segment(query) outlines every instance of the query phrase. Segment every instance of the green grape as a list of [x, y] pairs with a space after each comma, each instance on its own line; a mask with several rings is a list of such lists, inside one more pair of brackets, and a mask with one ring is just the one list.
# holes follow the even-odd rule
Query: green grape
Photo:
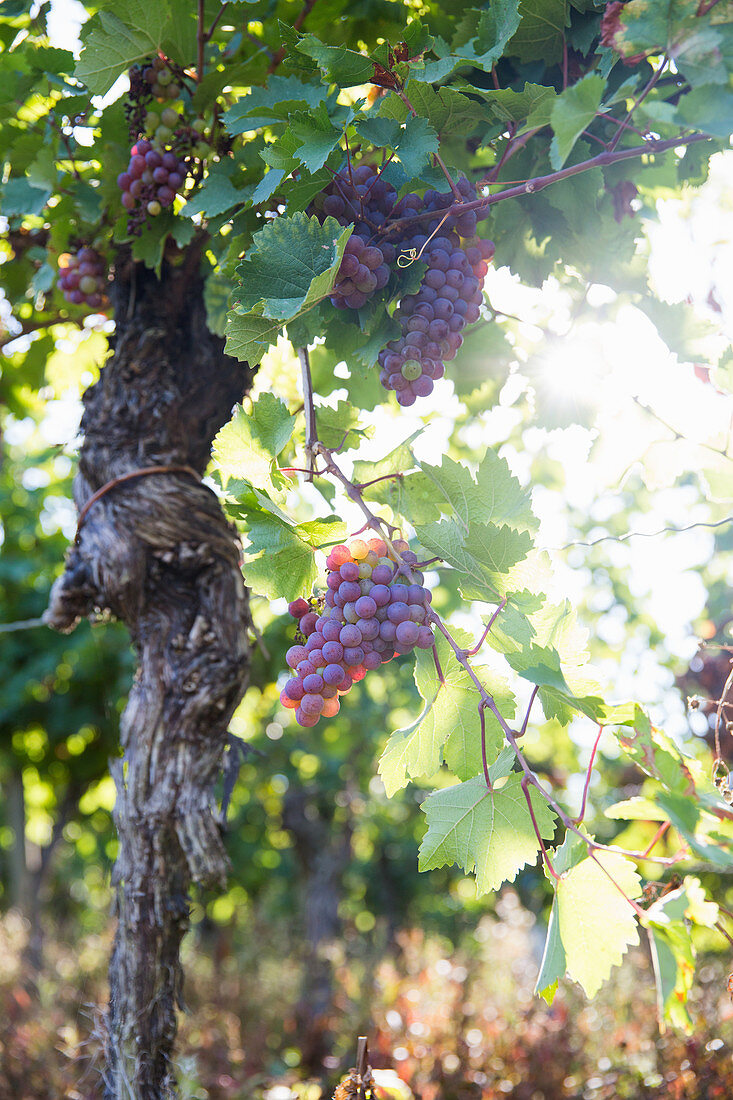
[[164, 126], [174, 129], [180, 124], [180, 117], [177, 111], [170, 107], [167, 107], [161, 112], [160, 121]]

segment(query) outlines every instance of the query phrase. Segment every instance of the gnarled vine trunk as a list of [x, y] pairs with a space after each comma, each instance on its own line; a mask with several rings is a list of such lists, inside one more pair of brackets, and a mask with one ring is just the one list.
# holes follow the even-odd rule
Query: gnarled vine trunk
[[179, 267], [165, 265], [161, 278], [124, 256], [118, 262], [114, 289], [116, 325], [114, 353], [84, 397], [83, 442], [74, 492], [80, 510], [96, 490], [122, 475], [151, 466], [188, 466], [192, 472], [166, 472], [137, 477], [115, 485], [91, 506], [52, 593], [47, 619], [57, 630], [70, 631], [81, 616], [107, 609], [127, 624], [138, 655], [138, 669], [121, 723], [122, 757], [112, 765], [117, 791], [115, 819], [120, 845], [114, 870], [117, 928], [111, 966], [105, 1094], [108, 1100], [156, 1100], [176, 1096], [172, 1054], [183, 983], [178, 949], [188, 925], [188, 892], [192, 881], [205, 886], [224, 885], [227, 862], [212, 791], [221, 766], [229, 720], [243, 693], [249, 664], [248, 605], [240, 571], [237, 541], [213, 492], [198, 480], [208, 461], [212, 439], [252, 380], [250, 370], [223, 353], [223, 341], [209, 332], [206, 323], [198, 241], [188, 249]]

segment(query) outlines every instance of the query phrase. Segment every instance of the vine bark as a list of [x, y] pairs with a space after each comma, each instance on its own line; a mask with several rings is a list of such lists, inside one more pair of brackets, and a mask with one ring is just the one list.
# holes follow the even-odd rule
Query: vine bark
[[[177, 1094], [172, 1058], [183, 979], [178, 949], [188, 925], [188, 894], [192, 882], [205, 888], [224, 885], [228, 865], [212, 790], [220, 770], [230, 718], [244, 691], [249, 665], [248, 604], [240, 570], [238, 544], [213, 492], [191, 473], [172, 472], [136, 478], [111, 489], [92, 505], [68, 554], [64, 573], [54, 586], [46, 619], [56, 629], [69, 632], [82, 617], [109, 611], [126, 623], [137, 653], [138, 669], [120, 727], [122, 756], [111, 764], [118, 795], [114, 814], [120, 845], [113, 873], [117, 927], [111, 966], [105, 1097], [109, 1100], [167, 1100]], [[83, 441], [73, 495], [80, 511], [94, 492], [114, 479], [146, 466], [186, 466], [203, 475], [213, 437], [250, 384], [253, 370], [224, 354], [222, 340], [207, 329], [201, 270], [203, 238], [177, 257], [177, 266], [165, 264], [160, 278], [125, 255], [118, 258], [113, 294], [116, 320], [114, 352], [84, 397]]]

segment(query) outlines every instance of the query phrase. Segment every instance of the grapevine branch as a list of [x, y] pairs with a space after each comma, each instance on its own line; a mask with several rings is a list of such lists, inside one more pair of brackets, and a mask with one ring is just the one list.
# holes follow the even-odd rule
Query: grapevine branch
[[[542, 786], [524, 756], [518, 744], [518, 738], [523, 734], [513, 731], [501, 713], [493, 697], [481, 682], [468, 660], [465, 650], [460, 647], [435, 611], [430, 610], [429, 620], [445, 637], [457, 661], [466, 671], [477, 689], [482, 706], [493, 713], [514, 753], [528, 784], [535, 787], [566, 828], [580, 838], [587, 846], [591, 856], [598, 851], [607, 851], [636, 860], [644, 858], [663, 866], [672, 866], [685, 856], [681, 851], [669, 857], [654, 857], [640, 852], [598, 842], [579, 828], [570, 816]], [[365, 501], [357, 485], [350, 480], [338, 465], [331, 450], [317, 440], [313, 447], [313, 452], [324, 460], [324, 467], [318, 476], [329, 475], [340, 483], [348, 496], [360, 509], [366, 520], [364, 527], [372, 530], [389, 545], [407, 578], [412, 580], [412, 569], [393, 548], [390, 539], [398, 529], [374, 514]], [[529, 711], [540, 688], [534, 688], [522, 729], [523, 733], [529, 720]], [[629, 902], [635, 910], [639, 908], [633, 900], [628, 898]]]
[[598, 733], [593, 746], [587, 770], [582, 799], [581, 807], [579, 815], [575, 820], [579, 826], [582, 822], [585, 815], [588, 791], [594, 762], [600, 739], [604, 730], [604, 726], [599, 723]]
[[[708, 135], [698, 133], [686, 135], [664, 140], [648, 140], [642, 145], [619, 150], [608, 150], [598, 154], [594, 157], [551, 173], [528, 180], [521, 184], [472, 201], [460, 203], [449, 209], [449, 213], [460, 211], [482, 210], [504, 199], [519, 198], [536, 193], [555, 183], [598, 167], [606, 167], [619, 162], [650, 154], [661, 154], [675, 148], [710, 140]], [[434, 211], [423, 211], [386, 224], [380, 231], [386, 235], [407, 225], [435, 217]]]

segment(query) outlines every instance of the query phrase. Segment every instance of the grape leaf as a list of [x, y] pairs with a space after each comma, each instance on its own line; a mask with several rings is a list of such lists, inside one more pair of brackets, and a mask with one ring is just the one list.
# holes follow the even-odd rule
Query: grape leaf
[[517, 91], [510, 89], [479, 89], [469, 85], [465, 86], [465, 90], [480, 96], [487, 104], [491, 112], [497, 119], [518, 122], [528, 119], [530, 115], [541, 110], [546, 112], [546, 120], [549, 124], [551, 106], [557, 95], [555, 88], [525, 82], [523, 91]]
[[269, 347], [275, 343], [284, 322], [271, 320], [253, 312], [243, 314], [238, 309], [228, 311], [226, 327], [226, 353], [252, 365], [257, 365]]
[[558, 905], [556, 897], [552, 905], [548, 925], [544, 951], [534, 991], [544, 999], [548, 1005], [552, 1004], [559, 982], [565, 976], [567, 965], [566, 956], [559, 929]]
[[518, 57], [522, 62], [541, 61], [550, 64], [561, 59], [564, 32], [567, 21], [567, 0], [519, 0], [519, 14], [521, 22], [518, 29], [509, 42], [503, 52], [508, 56]]
[[267, 596], [272, 599], [281, 598], [292, 600], [312, 591], [318, 575], [315, 559], [315, 548], [306, 531], [304, 539], [299, 528], [289, 525], [275, 516], [264, 511], [248, 512], [245, 517], [245, 530], [247, 541], [243, 553], [243, 571], [246, 584], [256, 593]]
[[374, 63], [370, 58], [343, 47], [325, 45], [313, 33], [298, 36], [296, 49], [315, 61], [328, 81], [345, 88], [368, 82], [374, 73]]
[[369, 429], [361, 430], [357, 428], [361, 414], [360, 410], [344, 401], [340, 401], [335, 409], [324, 405], [316, 405], [317, 438], [330, 449], [340, 448], [343, 444], [348, 447], [347, 441], [351, 435], [363, 436], [367, 437], [372, 434]]
[[613, 38], [613, 47], [624, 57], [653, 53], [666, 53], [674, 62], [676, 66], [692, 84], [725, 84], [728, 79], [728, 69], [733, 58], [733, 41], [729, 22], [714, 26], [708, 18], [702, 18], [698, 13], [700, 6], [695, 0], [659, 0], [651, 5], [641, 0], [632, 0], [619, 14]]
[[213, 456], [224, 487], [231, 477], [244, 478], [254, 486], [267, 489], [272, 488], [272, 463], [289, 440], [294, 429], [295, 418], [289, 414], [283, 402], [269, 392], [264, 392], [253, 405], [248, 415], [239, 404], [232, 419], [220, 429], [213, 442]]
[[[638, 944], [639, 938], [634, 912], [621, 890], [630, 898], [637, 898], [641, 892], [640, 879], [632, 862], [617, 853], [596, 850], [595, 859], [583, 858], [562, 872], [556, 886], [558, 927], [565, 954], [568, 975], [582, 986], [588, 997], [593, 997], [609, 975], [613, 966], [620, 964], [628, 946]], [[575, 859], [578, 851], [585, 851], [585, 841], [569, 833], [567, 839], [556, 854], [560, 857], [555, 865], [556, 872], [561, 870], [563, 849], [570, 849]]]
[[330, 118], [325, 103], [321, 102], [318, 107], [309, 112], [294, 112], [291, 117], [289, 131], [298, 144], [296, 154], [300, 163], [304, 165], [308, 172], [313, 173], [321, 169], [342, 137], [343, 129], [335, 126]]
[[346, 242], [351, 234], [352, 226], [343, 228], [333, 218], [329, 218], [321, 225], [317, 219], [300, 212], [290, 217], [281, 217], [273, 220], [253, 238], [254, 247], [236, 270], [241, 283], [233, 298], [245, 312], [261, 302], [264, 316], [284, 320], [291, 320], [327, 295], [333, 287]]
[[604, 708], [603, 699], [596, 695], [578, 695], [570, 686], [561, 667], [560, 655], [551, 647], [529, 646], [520, 653], [509, 655], [507, 659], [513, 668], [523, 677], [539, 687], [539, 695], [545, 715], [548, 719], [555, 718], [563, 725], [567, 725], [576, 710], [597, 721], [602, 717]]
[[[441, 765], [441, 749], [450, 737], [458, 735], [458, 740], [472, 741], [479, 731], [477, 690], [468, 672], [457, 663], [446, 639], [438, 634], [436, 646], [444, 677], [443, 683], [439, 680], [431, 651], [417, 650], [414, 679], [424, 705], [419, 717], [409, 726], [392, 732], [379, 763], [379, 771], [389, 796], [406, 785], [410, 778], [430, 777]], [[487, 722], [487, 750], [491, 761], [495, 759], [501, 747], [502, 737], [497, 722]], [[454, 756], [460, 760], [461, 746], [454, 741]]]
[[198, 214], [205, 214], [210, 217], [214, 217], [225, 212], [235, 206], [245, 202], [253, 198], [254, 187], [237, 188], [232, 184], [229, 171], [224, 171], [212, 169], [200, 187], [187, 202], [181, 211], [181, 215], [185, 217], [192, 217]]
[[422, 117], [415, 117], [406, 113], [405, 121], [401, 123], [397, 119], [382, 114], [359, 121], [355, 126], [358, 134], [377, 147], [393, 149], [400, 161], [408, 178], [418, 176], [428, 163], [430, 154], [437, 152], [439, 145], [437, 133], [429, 121]]
[[165, 0], [152, 4], [139, 0], [120, 0], [115, 5], [115, 12], [99, 10], [85, 25], [82, 31], [84, 46], [73, 74], [85, 84], [91, 93], [101, 95], [106, 93], [118, 77], [136, 63], [152, 56], [160, 49], [174, 60], [187, 66], [196, 53], [196, 25], [190, 9], [175, 3], [175, 21], [169, 3]]
[[305, 83], [293, 76], [286, 77], [275, 75], [270, 77], [267, 87], [253, 88], [248, 95], [242, 97], [224, 113], [223, 119], [229, 134], [236, 135], [281, 121], [287, 121], [295, 111], [316, 107], [328, 97], [328, 88], [322, 84]]
[[[458, 723], [444, 746], [444, 760], [450, 771], [460, 780], [467, 780], [482, 772], [483, 764], [481, 742], [480, 722], [471, 716], [471, 721]], [[473, 666], [474, 671], [493, 698], [502, 717], [507, 721], [514, 717], [516, 709], [516, 701], [507, 681], [488, 669]], [[494, 714], [487, 707], [484, 711], [485, 741], [487, 748], [487, 760], [492, 761], [504, 740], [503, 730]], [[477, 702], [475, 684], [471, 701], [475, 712]]]
[[506, 46], [520, 27], [520, 17], [517, 0], [492, 0], [488, 10], [471, 9], [467, 11], [460, 24], [452, 44], [452, 50], [455, 56], [485, 71], [490, 71], [503, 55]]
[[[417, 114], [426, 119], [440, 136], [457, 133], [464, 135], [470, 134], [478, 123], [485, 118], [485, 112], [479, 103], [451, 87], [434, 88], [431, 84], [412, 79], [409, 85], [409, 99]], [[379, 118], [393, 119], [402, 122], [408, 117], [408, 108], [396, 93], [391, 93], [380, 106]], [[466, 85], [465, 91], [474, 91], [472, 87]]]
[[506, 578], [512, 567], [526, 556], [531, 546], [531, 538], [527, 532], [518, 532], [505, 525], [485, 524], [473, 522], [466, 526], [452, 519], [447, 519], [428, 525], [416, 525], [416, 532], [421, 543], [432, 553], [459, 571], [462, 591], [467, 598], [497, 603], [508, 592]]
[[[478, 895], [497, 889], [506, 881], [513, 881], [521, 868], [535, 860], [540, 848], [518, 773], [511, 773], [513, 753], [504, 753], [489, 771], [494, 790], [487, 789], [483, 775], [433, 793], [421, 804], [429, 827], [420, 846], [419, 870], [428, 870], [445, 864], [458, 863], [467, 873], [476, 872]], [[554, 834], [555, 819], [537, 788], [530, 788], [532, 807], [541, 836], [546, 840]]]
[[598, 74], [591, 73], [587, 75], [557, 96], [553, 103], [550, 118], [554, 135], [550, 150], [550, 159], [552, 167], [557, 170], [561, 168], [569, 156], [577, 140], [583, 131], [593, 120], [600, 106], [605, 86], [605, 80]]
[[[491, 449], [487, 449], [474, 477], [466, 466], [445, 457], [439, 468], [420, 463], [422, 474], [429, 484], [428, 490], [437, 501], [443, 500], [440, 511], [453, 514], [467, 526], [473, 520], [485, 523], [505, 524], [519, 530], [536, 527], [536, 519], [532, 516], [530, 494], [511, 473], [507, 462]], [[416, 475], [411, 482], [418, 485], [420, 475]]]

